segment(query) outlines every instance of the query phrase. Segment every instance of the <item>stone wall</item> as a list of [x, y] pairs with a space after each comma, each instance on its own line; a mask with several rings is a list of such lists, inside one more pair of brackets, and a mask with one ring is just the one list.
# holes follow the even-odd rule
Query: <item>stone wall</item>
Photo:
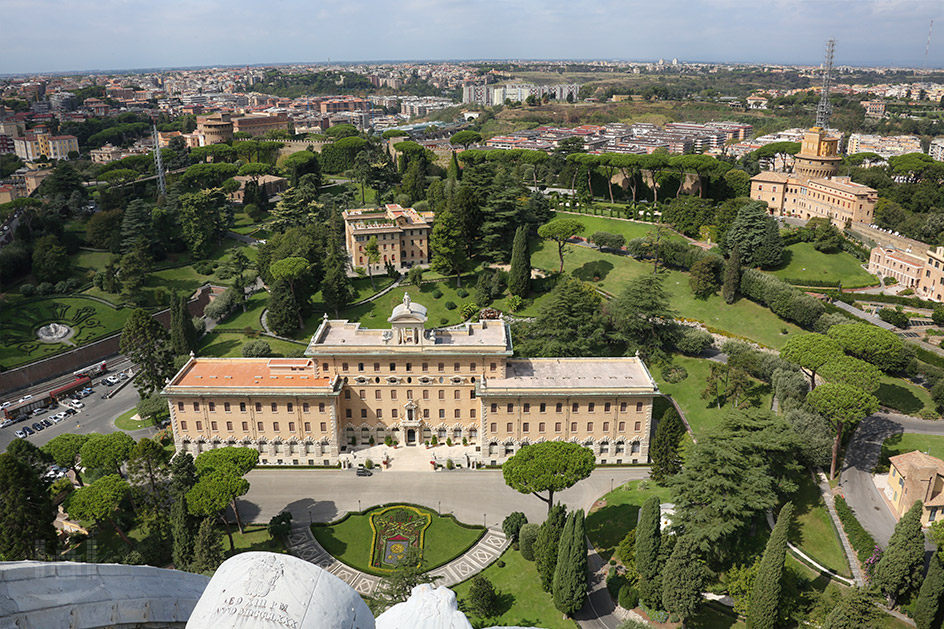
[[[119, 354], [120, 332], [94, 342], [8, 371], [0, 372], [0, 394], [28, 387], [48, 379], [71, 373], [77, 369], [117, 355]], [[204, 309], [211, 297], [211, 289], [208, 285], [200, 288], [188, 304], [191, 315], [195, 317], [202, 317]], [[165, 309], [152, 315], [167, 328], [170, 324], [170, 309]]]

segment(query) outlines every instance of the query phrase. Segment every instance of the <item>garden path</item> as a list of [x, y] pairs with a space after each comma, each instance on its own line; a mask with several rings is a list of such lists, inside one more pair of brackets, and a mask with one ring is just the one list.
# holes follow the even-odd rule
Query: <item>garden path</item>
[[[343, 563], [331, 555], [318, 543], [307, 525], [295, 525], [288, 539], [288, 547], [291, 554], [317, 565], [344, 581], [363, 596], [372, 596], [380, 584], [382, 577], [365, 573]], [[435, 585], [450, 587], [475, 576], [499, 558], [510, 543], [500, 528], [488, 528], [482, 538], [467, 552], [429, 573], [436, 579]]]

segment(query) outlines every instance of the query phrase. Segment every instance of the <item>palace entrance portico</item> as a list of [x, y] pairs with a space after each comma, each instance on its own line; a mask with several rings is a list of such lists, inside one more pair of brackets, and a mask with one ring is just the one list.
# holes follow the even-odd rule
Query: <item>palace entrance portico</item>
[[401, 424], [401, 433], [404, 437], [404, 445], [409, 446], [417, 446], [424, 441], [423, 436], [424, 422], [418, 418], [417, 406], [411, 398], [404, 407], [404, 418]]

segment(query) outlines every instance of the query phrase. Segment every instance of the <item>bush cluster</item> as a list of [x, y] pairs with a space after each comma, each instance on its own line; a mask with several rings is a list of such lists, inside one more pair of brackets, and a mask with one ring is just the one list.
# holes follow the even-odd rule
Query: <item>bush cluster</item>
[[741, 293], [750, 299], [768, 307], [772, 311], [783, 319], [794, 322], [804, 328], [811, 329], [818, 318], [824, 314], [826, 308], [819, 300], [806, 294], [783, 281], [773, 276], [755, 269], [746, 269], [742, 275], [740, 287]]

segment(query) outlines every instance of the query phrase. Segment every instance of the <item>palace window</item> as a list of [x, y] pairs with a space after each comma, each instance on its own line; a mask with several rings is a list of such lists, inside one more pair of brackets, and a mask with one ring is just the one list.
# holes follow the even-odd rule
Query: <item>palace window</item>
[[208, 402], [209, 412], [215, 412], [215, 403], [213, 402]]

